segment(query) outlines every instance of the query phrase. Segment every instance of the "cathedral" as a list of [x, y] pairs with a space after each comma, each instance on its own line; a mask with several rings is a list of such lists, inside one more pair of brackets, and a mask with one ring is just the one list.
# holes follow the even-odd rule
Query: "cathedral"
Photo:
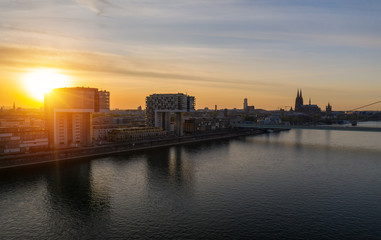
[[321, 113], [321, 109], [316, 105], [312, 105], [311, 102], [311, 98], [308, 105], [304, 105], [303, 101], [302, 90], [299, 90], [298, 88], [297, 95], [295, 102], [295, 112], [299, 112], [307, 114], [319, 114]]
[[299, 90], [298, 88], [297, 95], [295, 102], [295, 111], [297, 112], [301, 112], [302, 110], [303, 103], [302, 90]]

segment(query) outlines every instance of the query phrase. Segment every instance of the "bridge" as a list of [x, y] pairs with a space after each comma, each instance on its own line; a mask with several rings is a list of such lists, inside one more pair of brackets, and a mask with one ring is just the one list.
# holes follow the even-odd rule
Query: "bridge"
[[368, 132], [381, 132], [381, 128], [379, 127], [369, 127], [353, 126], [331, 125], [280, 125], [282, 124], [276, 125], [259, 124], [251, 123], [243, 123], [239, 124], [233, 124], [232, 126], [236, 128], [248, 128], [255, 129], [276, 130], [276, 129], [283, 130], [298, 129], [319, 130], [324, 130], [343, 131], [347, 131]]
[[[361, 126], [339, 125], [301, 125], [279, 124], [262, 124], [250, 123], [246, 122], [244, 123], [232, 124], [232, 127], [239, 128], [253, 129], [274, 130], [285, 130], [296, 129], [319, 130], [324, 130], [341, 131], [345, 131], [368, 132], [381, 132], [381, 127], [365, 127]], [[353, 112], [366, 107], [381, 103], [381, 101], [377, 101], [353, 109], [348, 112]]]

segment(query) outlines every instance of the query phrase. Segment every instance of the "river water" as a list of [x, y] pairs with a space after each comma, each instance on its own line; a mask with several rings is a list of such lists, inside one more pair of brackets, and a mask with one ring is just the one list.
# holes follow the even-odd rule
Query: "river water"
[[0, 171], [0, 239], [185, 239], [251, 239], [256, 238], [279, 239], [375, 239], [381, 237], [381, 133], [304, 130], [291, 131], [177, 146], [95, 159]]

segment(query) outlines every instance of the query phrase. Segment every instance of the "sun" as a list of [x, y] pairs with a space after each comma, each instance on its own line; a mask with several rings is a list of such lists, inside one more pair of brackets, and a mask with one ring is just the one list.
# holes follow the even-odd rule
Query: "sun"
[[26, 73], [23, 77], [23, 82], [27, 91], [28, 91], [31, 96], [37, 100], [42, 102], [44, 99], [44, 94], [50, 92], [53, 88], [67, 87], [69, 83], [70, 79], [67, 75], [60, 73], [60, 71], [56, 69], [36, 69]]

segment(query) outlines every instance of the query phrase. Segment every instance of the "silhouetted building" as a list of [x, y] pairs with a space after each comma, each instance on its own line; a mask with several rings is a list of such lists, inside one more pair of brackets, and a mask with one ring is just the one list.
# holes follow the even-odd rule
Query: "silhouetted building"
[[332, 107], [329, 102], [328, 105], [326, 107], [326, 113], [327, 115], [331, 115], [332, 113]]
[[247, 110], [246, 109], [248, 106], [248, 102], [247, 98], [244, 98], [243, 109], [243, 110]]
[[249, 106], [248, 104], [248, 100], [246, 97], [244, 100], [243, 108], [244, 106], [243, 110], [248, 111], [252, 111], [256, 108], [253, 106]]
[[295, 112], [299, 112], [312, 115], [313, 114], [320, 114], [321, 112], [321, 110], [317, 105], [311, 104], [311, 99], [309, 99], [309, 103], [308, 105], [304, 105], [303, 102], [302, 90], [299, 90], [298, 88], [297, 95], [295, 102]]
[[297, 95], [295, 102], [295, 112], [302, 112], [302, 106], [304, 105], [303, 103], [302, 90], [299, 90], [298, 88]]

